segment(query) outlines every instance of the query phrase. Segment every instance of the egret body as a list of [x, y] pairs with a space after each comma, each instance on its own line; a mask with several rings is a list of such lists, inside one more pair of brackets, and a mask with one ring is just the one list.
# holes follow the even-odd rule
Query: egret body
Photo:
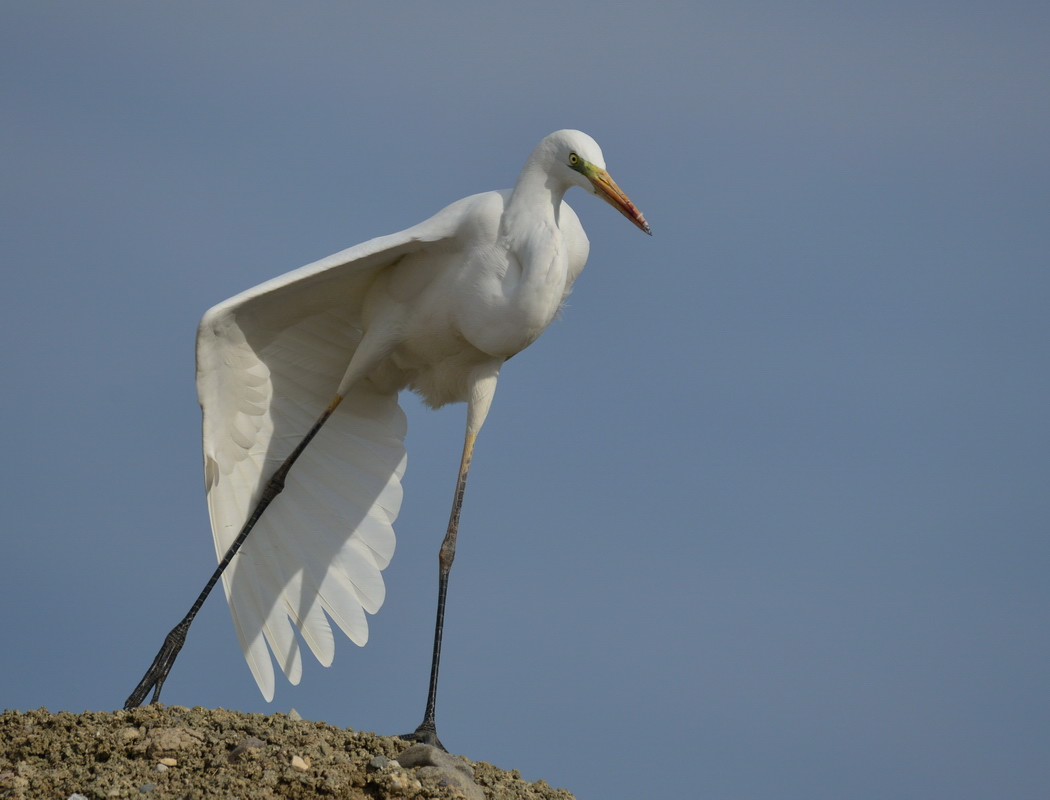
[[535, 341], [554, 318], [587, 260], [589, 243], [577, 217], [562, 197], [574, 185], [605, 199], [647, 234], [649, 224], [608, 175], [599, 145], [580, 131], [560, 130], [543, 139], [529, 157], [513, 189], [470, 195], [408, 230], [365, 242], [245, 291], [206, 312], [197, 335], [197, 387], [203, 414], [204, 467], [209, 508], [219, 566], [188, 614], [171, 633], [125, 707], [138, 706], [152, 687], [155, 702], [195, 614], [221, 576], [237, 634], [254, 678], [267, 701], [273, 699], [274, 674], [270, 652], [292, 684], [300, 680], [302, 664], [295, 628], [322, 665], [331, 665], [335, 641], [329, 619], [360, 646], [368, 639], [366, 613], [376, 613], [385, 598], [382, 571], [392, 558], [405, 462], [405, 417], [397, 403], [398, 391], [410, 388], [434, 408], [453, 402], [467, 402], [467, 426], [453, 507], [439, 556], [439, 597], [430, 687], [424, 719], [413, 737], [436, 744], [435, 704], [446, 589], [455, 549], [459, 515], [474, 443], [488, 412], [503, 362]]

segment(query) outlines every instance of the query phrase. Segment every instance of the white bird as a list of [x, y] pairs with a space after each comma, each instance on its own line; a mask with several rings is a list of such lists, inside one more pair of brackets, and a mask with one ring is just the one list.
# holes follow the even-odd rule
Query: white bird
[[588, 257], [589, 243], [576, 214], [562, 199], [568, 188], [579, 186], [609, 202], [642, 230], [651, 234], [647, 221], [608, 175], [598, 143], [582, 132], [562, 129], [542, 139], [529, 157], [513, 189], [470, 195], [408, 230], [365, 242], [257, 286], [210, 309], [200, 323], [197, 339], [197, 387], [203, 414], [204, 467], [209, 509], [219, 567], [189, 613], [172, 632], [125, 707], [138, 706], [152, 687], [154, 703], [199, 607], [221, 574], [237, 635], [255, 680], [268, 702], [274, 695], [274, 673], [269, 651], [293, 685], [300, 680], [302, 664], [295, 628], [323, 666], [333, 662], [334, 640], [329, 618], [354, 642], [364, 646], [369, 632], [365, 612], [374, 614], [384, 602], [383, 570], [395, 551], [394, 522], [401, 504], [406, 422], [396, 394], [408, 387], [434, 408], [461, 400], [468, 403], [466, 434], [452, 512], [440, 553], [438, 612], [430, 687], [424, 720], [413, 737], [437, 744], [434, 713], [445, 597], [467, 473], [475, 440], [488, 412], [502, 364], [537, 339], [556, 315]]

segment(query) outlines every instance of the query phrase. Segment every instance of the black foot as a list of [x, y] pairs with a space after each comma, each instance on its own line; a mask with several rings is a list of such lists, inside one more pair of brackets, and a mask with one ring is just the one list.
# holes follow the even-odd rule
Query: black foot
[[150, 667], [134, 691], [125, 702], [124, 707], [127, 710], [137, 707], [143, 702], [150, 689], [154, 690], [151, 704], [159, 701], [161, 688], [176, 658], [184, 643], [189, 625], [184, 619], [180, 624], [168, 634], [161, 648]]
[[404, 735], [399, 735], [399, 738], [409, 741], [430, 745], [436, 747], [444, 752], [448, 752], [438, 738], [436, 732], [435, 726], [431, 723], [424, 722], [413, 733]]

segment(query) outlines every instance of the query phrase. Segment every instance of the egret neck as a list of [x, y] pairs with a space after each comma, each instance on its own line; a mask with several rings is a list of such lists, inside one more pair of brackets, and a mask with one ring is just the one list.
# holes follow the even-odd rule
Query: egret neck
[[543, 160], [534, 153], [527, 163], [510, 194], [500, 221], [499, 240], [507, 255], [506, 272], [501, 281], [507, 315], [506, 321], [520, 338], [516, 350], [523, 349], [534, 341], [554, 318], [569, 287], [569, 261], [561, 227], [561, 211], [563, 197], [570, 184], [553, 179]]

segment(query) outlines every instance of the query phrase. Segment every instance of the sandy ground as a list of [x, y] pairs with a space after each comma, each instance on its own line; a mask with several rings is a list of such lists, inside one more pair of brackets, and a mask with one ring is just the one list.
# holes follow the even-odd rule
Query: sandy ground
[[395, 760], [411, 744], [404, 741], [275, 714], [271, 716], [157, 704], [128, 711], [71, 713], [5, 711], [0, 716], [0, 798], [21, 800], [131, 798], [139, 800], [192, 800], [196, 798], [345, 798], [378, 800], [410, 798], [506, 798], [510, 800], [572, 800], [572, 794], [540, 782], [526, 784], [516, 771], [506, 772], [486, 763], [447, 758], [428, 767], [427, 753], [402, 756], [403, 761], [424, 766], [403, 766]]

